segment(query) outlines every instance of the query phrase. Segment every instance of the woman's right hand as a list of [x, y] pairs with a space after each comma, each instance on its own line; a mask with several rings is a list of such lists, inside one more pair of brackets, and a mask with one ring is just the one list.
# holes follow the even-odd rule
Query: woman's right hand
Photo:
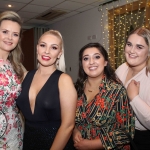
[[74, 143], [78, 143], [79, 142], [83, 139], [81, 134], [79, 130], [75, 127], [73, 131], [73, 139]]

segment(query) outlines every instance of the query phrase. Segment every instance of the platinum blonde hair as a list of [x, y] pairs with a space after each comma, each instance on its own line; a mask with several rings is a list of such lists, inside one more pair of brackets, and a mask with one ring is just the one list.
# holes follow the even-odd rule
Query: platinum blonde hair
[[64, 44], [62, 36], [60, 32], [56, 30], [51, 30], [47, 31], [40, 37], [39, 42], [42, 37], [43, 36], [47, 34], [49, 34], [55, 36], [60, 39], [60, 45], [62, 52], [62, 53], [59, 59], [57, 59], [55, 65], [56, 65], [56, 69], [61, 70], [59, 71], [65, 72], [66, 70], [65, 71], [66, 67], [65, 63], [64, 50]]

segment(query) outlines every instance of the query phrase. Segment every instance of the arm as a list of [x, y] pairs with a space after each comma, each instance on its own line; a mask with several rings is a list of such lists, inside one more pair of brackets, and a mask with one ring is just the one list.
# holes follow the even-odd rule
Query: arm
[[[60, 101], [61, 111], [61, 125], [55, 137], [54, 141], [50, 150], [63, 150], [71, 135], [74, 127], [75, 121], [75, 114], [77, 98], [76, 90], [75, 89], [72, 81], [70, 77], [66, 74], [62, 74], [60, 77], [59, 82]], [[59, 145], [58, 143], [59, 140]]]
[[75, 148], [81, 150], [104, 150], [104, 147], [103, 147], [100, 139], [95, 139], [91, 140], [87, 139], [82, 139], [81, 141], [74, 144]]
[[132, 107], [137, 117], [144, 127], [145, 127], [150, 130], [150, 106], [143, 101], [139, 95], [139, 93], [140, 83], [135, 81], [136, 80], [132, 80], [129, 84], [127, 88], [127, 92], [131, 102], [130, 103], [130, 104]]
[[[135, 124], [134, 119], [133, 112], [129, 104], [129, 101], [127, 96], [126, 91], [124, 87], [123, 87], [120, 89], [114, 90], [113, 94], [117, 96], [115, 97], [114, 98], [114, 107], [112, 103], [111, 110], [109, 107], [109, 115], [110, 123], [103, 127], [100, 131], [100, 138], [106, 150], [107, 149], [112, 149], [116, 147], [119, 148], [121, 148], [129, 143], [129, 139], [128, 138], [125, 134], [123, 130], [125, 130], [131, 135], [132, 139], [134, 135], [134, 126]], [[111, 121], [111, 117], [112, 118], [115, 117], [115, 119], [112, 123]]]

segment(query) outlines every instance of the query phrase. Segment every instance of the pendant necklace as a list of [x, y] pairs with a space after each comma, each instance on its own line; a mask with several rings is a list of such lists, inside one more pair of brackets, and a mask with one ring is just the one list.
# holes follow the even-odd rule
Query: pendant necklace
[[92, 92], [92, 91], [88, 89], [88, 92]]

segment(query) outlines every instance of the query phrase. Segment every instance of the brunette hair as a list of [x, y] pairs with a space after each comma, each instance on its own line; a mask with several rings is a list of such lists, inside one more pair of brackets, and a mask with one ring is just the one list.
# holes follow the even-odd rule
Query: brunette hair
[[107, 78], [112, 80], [118, 82], [118, 80], [115, 74], [115, 72], [110, 65], [110, 63], [108, 59], [108, 54], [106, 50], [104, 48], [100, 43], [90, 43], [81, 48], [81, 50], [79, 52], [79, 65], [78, 78], [75, 84], [75, 87], [77, 91], [79, 97], [80, 96], [81, 96], [84, 91], [84, 88], [83, 88], [85, 80], [87, 79], [87, 75], [84, 71], [82, 64], [83, 52], [88, 48], [92, 48], [94, 47], [98, 49], [99, 51], [103, 56], [105, 60], [106, 62], [107, 60], [107, 66], [105, 66], [104, 70], [104, 74], [105, 74]]

